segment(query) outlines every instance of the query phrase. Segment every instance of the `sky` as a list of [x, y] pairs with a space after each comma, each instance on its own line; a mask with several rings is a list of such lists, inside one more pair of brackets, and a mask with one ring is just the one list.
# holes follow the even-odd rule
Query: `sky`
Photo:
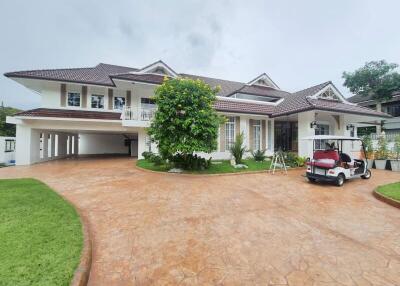
[[343, 0], [329, 1], [314, 0], [294, 1], [269, 1], [187, 0], [183, 1], [171, 0], [147, 1], [58, 0], [12, 1], [0, 1], [0, 99], [5, 105], [26, 109], [40, 107], [40, 96], [4, 76], [5, 72], [36, 69], [78, 67], [91, 67], [101, 62], [139, 68], [161, 59], [179, 73], [189, 73], [245, 82], [252, 80], [265, 71], [281, 89], [292, 92], [331, 80], [346, 97], [351, 95], [343, 85], [342, 72], [355, 70], [368, 61], [384, 59], [390, 62], [400, 63], [400, 42], [399, 21], [400, 1]]

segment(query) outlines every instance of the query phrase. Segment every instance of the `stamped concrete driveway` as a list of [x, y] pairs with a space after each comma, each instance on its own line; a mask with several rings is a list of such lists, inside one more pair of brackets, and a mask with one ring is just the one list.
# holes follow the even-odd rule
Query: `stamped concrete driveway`
[[84, 210], [90, 221], [94, 242], [93, 264], [89, 285], [331, 285], [400, 285], [400, 210], [387, 205], [372, 197], [371, 192], [377, 185], [400, 180], [400, 174], [386, 171], [374, 171], [370, 181], [356, 180], [347, 182], [343, 188], [326, 185], [308, 184], [300, 171], [290, 171], [288, 175], [255, 174], [218, 176], [198, 176], [150, 173], [135, 168], [133, 160], [120, 158], [53, 161], [29, 167], [0, 168], [0, 177], [35, 177], [45, 182]]

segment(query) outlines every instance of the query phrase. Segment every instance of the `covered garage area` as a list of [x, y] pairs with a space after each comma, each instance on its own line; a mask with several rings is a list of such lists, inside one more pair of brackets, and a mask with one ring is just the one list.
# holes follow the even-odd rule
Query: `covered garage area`
[[[92, 119], [87, 117], [87, 113], [84, 114], [86, 118], [76, 118], [77, 114], [74, 113], [75, 118], [68, 118], [50, 117], [47, 110], [46, 117], [36, 116], [16, 116], [11, 118], [17, 128], [16, 155], [16, 165], [26, 165], [58, 159], [84, 157], [107, 156], [126, 156], [137, 157], [139, 153], [139, 138], [143, 141], [141, 145], [143, 150], [144, 138], [144, 128], [122, 126], [119, 113], [110, 119]], [[60, 111], [58, 110], [55, 114], [59, 117]]]

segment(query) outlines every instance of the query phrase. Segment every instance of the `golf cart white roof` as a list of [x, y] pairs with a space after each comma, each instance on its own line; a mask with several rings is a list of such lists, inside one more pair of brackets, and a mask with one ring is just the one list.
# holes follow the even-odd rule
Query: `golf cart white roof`
[[326, 135], [315, 135], [313, 136], [309, 136], [301, 138], [301, 140], [353, 140], [351, 141], [361, 140], [361, 139], [357, 137], [345, 136]]

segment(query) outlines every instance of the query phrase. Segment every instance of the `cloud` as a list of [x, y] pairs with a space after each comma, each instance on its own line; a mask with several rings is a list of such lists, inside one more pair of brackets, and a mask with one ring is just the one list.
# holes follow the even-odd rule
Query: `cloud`
[[[325, 1], [310, 0], [301, 2], [285, 0], [279, 1], [199, 0], [177, 1], [151, 0], [147, 1], [123, 0], [113, 3], [103, 0], [76, 0], [52, 1], [48, 0], [28, 1], [0, 1], [0, 30], [2, 37], [0, 60], [0, 73], [26, 69], [95, 66], [99, 61], [136, 67], [141, 67], [161, 58], [177, 71], [243, 81], [247, 81], [266, 71], [279, 86], [288, 91], [295, 91], [330, 79], [348, 96], [348, 91], [342, 87], [341, 75], [343, 70], [352, 71], [370, 60], [381, 59], [400, 63], [400, 39], [397, 35], [399, 2], [394, 0], [381, 2], [370, 0], [337, 0], [334, 6]], [[5, 104], [25, 108], [40, 106], [40, 97], [9, 79], [0, 77], [0, 98]]]

